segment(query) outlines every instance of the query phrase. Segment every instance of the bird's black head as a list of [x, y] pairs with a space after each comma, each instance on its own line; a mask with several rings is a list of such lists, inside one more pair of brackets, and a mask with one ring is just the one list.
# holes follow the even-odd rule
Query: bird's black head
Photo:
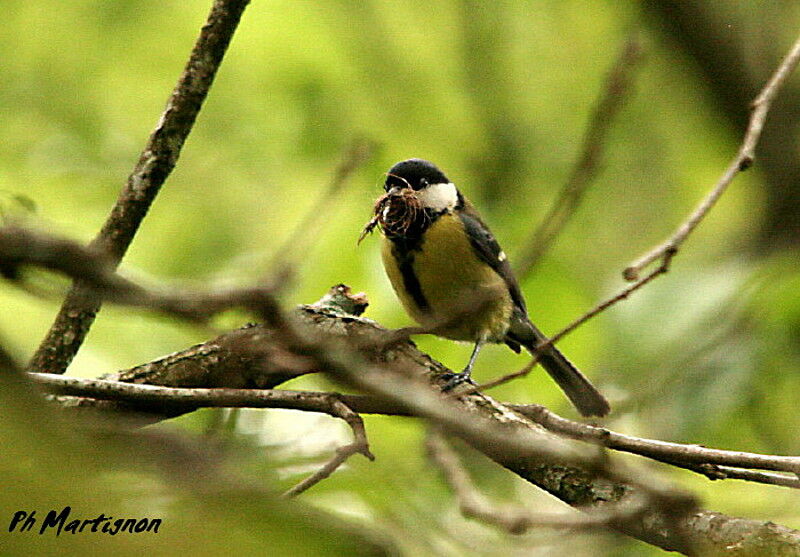
[[403, 188], [410, 187], [415, 190], [421, 190], [432, 184], [441, 184], [449, 182], [448, 178], [431, 162], [421, 159], [414, 158], [396, 163], [388, 172], [384, 188], [387, 191], [395, 187]]

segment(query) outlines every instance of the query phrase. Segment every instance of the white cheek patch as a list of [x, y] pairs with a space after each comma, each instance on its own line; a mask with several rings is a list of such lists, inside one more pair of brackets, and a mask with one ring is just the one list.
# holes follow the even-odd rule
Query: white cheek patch
[[423, 207], [438, 211], [442, 211], [454, 208], [458, 202], [458, 193], [456, 187], [453, 183], [440, 183], [438, 184], [432, 184], [417, 193], [418, 197], [422, 203]]

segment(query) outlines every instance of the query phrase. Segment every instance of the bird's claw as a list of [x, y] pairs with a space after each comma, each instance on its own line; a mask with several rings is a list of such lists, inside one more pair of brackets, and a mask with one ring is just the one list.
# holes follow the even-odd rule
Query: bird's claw
[[446, 381], [442, 387], [442, 392], [448, 392], [460, 385], [466, 383], [473, 385], [478, 385], [471, 379], [471, 373], [465, 370], [459, 373], [447, 373], [442, 375], [441, 378]]

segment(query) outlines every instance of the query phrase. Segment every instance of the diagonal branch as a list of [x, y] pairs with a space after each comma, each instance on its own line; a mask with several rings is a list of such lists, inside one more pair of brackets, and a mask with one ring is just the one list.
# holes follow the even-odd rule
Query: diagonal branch
[[749, 122], [739, 150], [716, 184], [691, 214], [668, 239], [651, 250], [626, 268], [623, 273], [626, 280], [635, 281], [643, 269], [658, 259], [663, 259], [663, 265], [667, 264], [667, 256], [672, 257], [683, 243], [709, 212], [736, 176], [751, 166], [755, 158], [755, 149], [759, 140], [769, 111], [773, 101], [779, 91], [800, 61], [800, 38], [798, 38], [789, 52], [751, 105], [752, 110]]
[[575, 320], [551, 338], [538, 344], [534, 350], [532, 359], [520, 369], [489, 381], [471, 389], [466, 392], [474, 392], [486, 390], [506, 383], [512, 380], [528, 375], [534, 368], [539, 360], [539, 355], [544, 348], [554, 344], [592, 318], [619, 302], [629, 297], [632, 293], [641, 288], [662, 274], [667, 273], [674, 252], [669, 252], [664, 255], [663, 261], [660, 266], [639, 279], [633, 284], [605, 300]]
[[[121, 260], [162, 185], [176, 164], [183, 145], [191, 130], [212, 83], [244, 10], [250, 0], [215, 0], [206, 23], [203, 27], [185, 68], [152, 134], [109, 216], [91, 246], [100, 251], [106, 252], [116, 265]], [[77, 281], [68, 294], [51, 328], [29, 363], [29, 370], [63, 374], [82, 344], [101, 305], [101, 301]]]
[[635, 33], [625, 43], [608, 75], [585, 132], [581, 154], [561, 192], [548, 213], [539, 226], [525, 243], [525, 247], [516, 259], [518, 262], [516, 266], [517, 275], [521, 278], [529, 274], [566, 225], [580, 203], [585, 192], [598, 175], [604, 155], [605, 142], [611, 127], [623, 106], [630, 92], [632, 83], [642, 57], [642, 48], [638, 37]]
[[327, 186], [314, 204], [310, 205], [305, 215], [288, 236], [270, 259], [269, 267], [273, 277], [284, 279], [293, 275], [297, 266], [305, 259], [311, 241], [316, 239], [318, 235], [318, 228], [317, 224], [320, 214], [327, 214], [334, 202], [347, 184], [352, 174], [365, 164], [374, 153], [376, 145], [362, 137], [352, 141], [351, 145], [346, 149]]
[[[623, 472], [626, 479], [613, 479], [609, 473], [607, 459], [599, 459], [551, 438], [530, 421], [486, 396], [478, 394], [451, 400], [439, 396], [423, 383], [413, 382], [412, 377], [435, 377], [447, 370], [432, 365], [432, 360], [408, 344], [394, 346], [386, 353], [373, 354], [374, 361], [390, 362], [401, 374], [374, 369], [374, 364], [358, 365], [349, 373], [349, 364], [340, 360], [342, 351], [349, 346], [358, 349], [367, 340], [380, 346], [379, 335], [392, 335], [366, 319], [303, 307], [301, 313], [309, 317], [303, 323], [318, 333], [335, 334], [333, 342], [319, 345], [314, 341], [302, 349], [304, 356], [319, 361], [314, 369], [328, 371], [347, 379], [376, 394], [368, 399], [342, 395], [341, 401], [357, 412], [381, 411], [387, 407], [427, 418], [461, 437], [508, 469], [573, 506], [605, 508], [638, 496], [641, 482], [653, 483], [642, 476], [634, 478]], [[666, 496], [644, 488], [649, 503], [646, 518], [637, 520], [615, 514], [613, 527], [635, 537], [665, 548], [687, 548], [686, 534], [691, 538], [690, 545], [714, 538], [715, 545], [729, 545], [744, 539], [760, 539], [764, 522], [747, 521], [705, 511], [686, 517], [686, 505], [691, 502], [678, 494]], [[207, 380], [236, 380], [237, 373], [241, 373], [238, 353], [211, 351], [209, 359], [228, 361], [229, 372], [221, 370]], [[202, 393], [192, 389], [178, 389], [176, 398], [186, 403], [192, 401], [189, 394], [224, 398], [234, 393], [226, 389], [207, 389]], [[800, 534], [778, 526], [778, 543], [800, 544]], [[317, 395], [285, 392], [286, 405], [295, 404], [302, 398], [312, 399]], [[31, 375], [47, 382], [68, 385], [74, 378]], [[181, 370], [172, 381], [191, 376], [193, 372], [183, 366], [184, 359], [177, 359], [175, 364]], [[245, 396], [270, 398], [277, 396], [276, 392], [252, 391]], [[153, 397], [158, 388], [147, 388], [147, 397]], [[131, 376], [132, 381], [147, 375], [143, 372]], [[258, 334], [264, 341], [270, 340], [262, 329]], [[161, 376], [169, 373], [162, 369], [156, 373]]]

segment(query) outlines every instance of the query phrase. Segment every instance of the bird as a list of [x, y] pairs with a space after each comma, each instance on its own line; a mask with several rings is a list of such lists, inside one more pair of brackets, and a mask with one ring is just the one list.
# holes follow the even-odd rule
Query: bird
[[[444, 391], [466, 382], [472, 383], [471, 374], [480, 349], [487, 343], [504, 343], [519, 354], [522, 346], [535, 355], [537, 346], [548, 342], [547, 337], [529, 320], [526, 303], [507, 256], [473, 205], [435, 164], [418, 157], [396, 163], [386, 174], [384, 193], [376, 202], [373, 218], [365, 228], [361, 238], [378, 225], [382, 234], [382, 263], [395, 292], [406, 312], [428, 332], [447, 339], [475, 343], [471, 355], [463, 371], [448, 376]], [[538, 357], [540, 363], [583, 416], [604, 416], [610, 412], [609, 403], [584, 375], [552, 344], [544, 344]]]

